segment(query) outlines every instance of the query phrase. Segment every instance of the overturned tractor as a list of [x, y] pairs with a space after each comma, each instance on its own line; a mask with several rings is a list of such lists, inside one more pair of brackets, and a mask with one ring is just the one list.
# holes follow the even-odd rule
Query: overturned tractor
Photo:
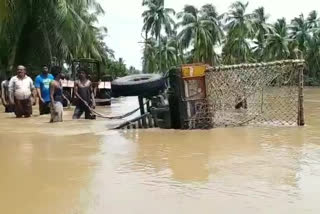
[[161, 128], [186, 129], [207, 129], [218, 127], [252, 125], [256, 126], [267, 125], [285, 126], [290, 125], [304, 125], [303, 92], [303, 80], [304, 60], [286, 60], [267, 63], [246, 64], [227, 66], [210, 67], [202, 64], [184, 65], [178, 68], [171, 69], [166, 76], [155, 74], [148, 74], [134, 75], [120, 78], [112, 82], [113, 93], [117, 96], [138, 96], [139, 100], [141, 116], [120, 125], [117, 129], [147, 128], [157, 126]]

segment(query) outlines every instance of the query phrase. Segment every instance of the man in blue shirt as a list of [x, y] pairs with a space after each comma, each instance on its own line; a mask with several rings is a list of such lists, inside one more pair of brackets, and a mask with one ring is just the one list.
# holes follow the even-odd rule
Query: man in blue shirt
[[37, 89], [37, 93], [39, 98], [39, 109], [40, 115], [47, 114], [51, 113], [50, 112], [50, 85], [51, 81], [55, 78], [50, 74], [49, 75], [49, 70], [47, 66], [45, 65], [44, 64], [42, 74], [38, 75], [35, 80], [35, 88]]

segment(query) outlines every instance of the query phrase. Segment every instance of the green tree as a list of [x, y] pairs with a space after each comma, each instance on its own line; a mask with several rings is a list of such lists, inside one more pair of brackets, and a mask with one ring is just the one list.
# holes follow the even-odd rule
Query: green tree
[[[161, 30], [162, 32], [163, 28], [167, 35], [170, 35], [172, 31], [174, 25], [174, 21], [172, 17], [175, 13], [174, 9], [169, 8], [165, 8], [164, 4], [164, 0], [145, 0], [142, 5], [147, 7], [147, 10], [143, 12], [142, 16], [143, 18], [144, 25], [143, 26], [143, 30], [146, 34], [147, 36], [150, 32], [152, 37], [153, 35], [158, 42], [159, 47], [161, 50]], [[161, 63], [162, 65], [161, 58], [161, 53], [159, 56], [159, 69], [162, 73]]]
[[210, 23], [208, 27], [211, 33], [211, 34], [213, 41], [213, 46], [209, 47], [208, 48], [208, 53], [206, 57], [205, 58], [205, 62], [210, 64], [213, 65], [217, 64], [220, 62], [220, 58], [217, 52], [216, 51], [216, 47], [220, 45], [224, 37], [223, 27], [222, 26], [221, 21], [222, 17], [217, 11], [215, 7], [211, 4], [204, 4], [201, 9], [202, 19], [209, 20], [210, 22], [208, 23]]
[[305, 56], [306, 62], [308, 66], [307, 67], [307, 77], [306, 82], [307, 80], [307, 84], [318, 85], [319, 85], [320, 75], [319, 70], [320, 72], [320, 34], [318, 33], [314, 35], [313, 38], [308, 41], [308, 50]]
[[140, 74], [141, 72], [141, 71], [132, 66], [130, 66], [128, 70], [128, 74], [130, 75], [135, 74]]
[[307, 20], [309, 27], [314, 29], [319, 27], [320, 21], [320, 20], [318, 16], [318, 12], [314, 10], [310, 12], [308, 16]]
[[320, 22], [317, 11], [311, 11], [307, 19], [307, 23], [309, 28], [309, 35], [306, 39], [306, 53], [304, 53], [304, 57], [306, 61], [307, 65], [307, 70], [305, 74], [307, 75], [306, 82], [307, 84], [314, 85], [319, 85], [320, 75], [319, 76], [320, 66], [320, 34], [319, 27]]
[[157, 51], [156, 56], [157, 56], [161, 55], [162, 61], [161, 67], [165, 70], [167, 71], [170, 67], [176, 65], [177, 63], [177, 57], [175, 43], [167, 37], [162, 37], [161, 39], [161, 43], [160, 47], [156, 48]]
[[158, 71], [158, 64], [156, 57], [156, 53], [160, 50], [156, 50], [157, 46], [156, 43], [157, 43], [154, 38], [150, 38], [145, 41], [145, 46], [143, 52], [143, 59], [142, 57], [143, 63], [143, 72], [146, 73], [153, 73], [157, 71]]
[[104, 12], [99, 4], [94, 0], [44, 0], [40, 1], [32, 0], [27, 1], [21, 0], [4, 0], [0, 2], [0, 47], [6, 47], [0, 55], [0, 60], [7, 70], [12, 70], [13, 64], [24, 64], [29, 66], [40, 65], [44, 63], [50, 63], [55, 57], [59, 63], [70, 62], [73, 58], [84, 57], [90, 57], [98, 59], [102, 61], [105, 57], [105, 51], [100, 37], [102, 33], [102, 29], [95, 27], [97, 20], [97, 16]]
[[299, 50], [303, 55], [306, 53], [307, 47], [307, 41], [311, 39], [312, 33], [312, 28], [308, 21], [308, 20], [305, 19], [303, 14], [300, 15], [300, 16], [293, 19], [289, 28], [290, 30], [290, 36], [292, 39], [297, 41]]
[[179, 65], [184, 63], [184, 59], [183, 54], [184, 56], [183, 49], [183, 48], [179, 38], [178, 31], [178, 25], [176, 24], [172, 33], [168, 38], [168, 43], [170, 47], [174, 48], [175, 56], [176, 60], [175, 65]]
[[255, 35], [253, 51], [255, 58], [258, 61], [263, 61], [263, 53], [266, 47], [267, 35], [271, 33], [272, 33], [273, 30], [272, 25], [268, 24], [267, 21], [269, 19], [269, 15], [266, 14], [265, 11], [264, 7], [260, 7], [253, 11], [253, 25], [255, 33]]
[[128, 70], [122, 58], [117, 59], [119, 60], [109, 59], [107, 60], [106, 71], [108, 72], [105, 72], [113, 78], [111, 79], [114, 79], [118, 77], [122, 77], [128, 75]]
[[289, 37], [288, 28], [286, 22], [286, 21], [283, 17], [282, 19], [278, 19], [276, 23], [274, 25], [274, 31], [273, 33], [268, 35], [266, 47], [264, 51], [264, 55], [265, 59], [270, 61], [273, 60], [278, 60], [285, 59], [289, 58], [290, 54], [290, 52], [289, 43], [293, 41]]
[[182, 29], [179, 35], [182, 48], [187, 49], [192, 47], [193, 57], [193, 62], [204, 62], [212, 64], [216, 64], [217, 60], [217, 55], [215, 51], [215, 46], [220, 43], [222, 38], [223, 34], [219, 20], [219, 17], [213, 5], [207, 4], [202, 7], [200, 11], [195, 7], [191, 5], [186, 5], [183, 11], [178, 14], [178, 18], [182, 20], [178, 24]]
[[223, 60], [225, 64], [243, 63], [253, 61], [253, 58], [251, 48], [251, 42], [255, 35], [253, 17], [253, 15], [248, 13], [247, 12], [248, 3], [244, 3], [237, 1], [231, 5], [229, 12], [226, 15], [226, 26], [225, 30], [228, 32], [224, 47], [223, 48]]

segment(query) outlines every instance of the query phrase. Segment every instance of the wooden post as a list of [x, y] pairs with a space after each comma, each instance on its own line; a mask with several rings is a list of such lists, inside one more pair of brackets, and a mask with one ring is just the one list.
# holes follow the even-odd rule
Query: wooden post
[[150, 100], [148, 100], [147, 103], [147, 112], [150, 112]]
[[303, 74], [304, 66], [301, 66], [299, 69], [299, 82], [298, 103], [298, 121], [297, 119], [298, 126], [303, 126], [305, 125], [304, 114], [304, 96], [303, 92], [304, 84], [304, 78]]
[[140, 112], [141, 116], [145, 114], [145, 112], [143, 102], [143, 97], [139, 96], [138, 98], [139, 102]]
[[[145, 110], [143, 101], [143, 97], [141, 96], [138, 97], [139, 103], [141, 116], [143, 116], [145, 114]], [[143, 127], [147, 127], [146, 120], [144, 116], [142, 119], [142, 125]]]
[[153, 128], [153, 120], [151, 114], [148, 114], [147, 118], [148, 120], [149, 125], [148, 123], [149, 127], [149, 128]]
[[140, 119], [136, 122], [138, 122], [138, 128], [141, 128], [139, 129], [143, 128], [141, 121], [141, 119]]

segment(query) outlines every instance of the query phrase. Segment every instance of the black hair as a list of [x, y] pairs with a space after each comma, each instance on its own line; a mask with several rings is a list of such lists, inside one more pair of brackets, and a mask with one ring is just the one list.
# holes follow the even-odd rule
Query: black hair
[[77, 74], [79, 78], [80, 73], [82, 73], [82, 71], [87, 79], [88, 77], [88, 72], [86, 68], [82, 67], [81, 66], [78, 70]]
[[79, 66], [78, 73], [83, 72], [87, 75], [88, 73], [87, 69], [84, 67], [80, 67]]
[[59, 66], [53, 66], [51, 69], [51, 73], [56, 79], [56, 75], [57, 76], [62, 72], [62, 68]]

